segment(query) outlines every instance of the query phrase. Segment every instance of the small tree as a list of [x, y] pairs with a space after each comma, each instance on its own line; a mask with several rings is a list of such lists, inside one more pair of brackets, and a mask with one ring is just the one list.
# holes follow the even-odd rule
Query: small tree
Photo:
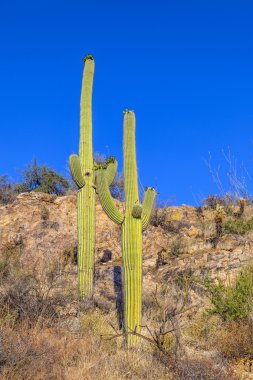
[[22, 178], [20, 183], [15, 186], [15, 191], [19, 193], [24, 192], [34, 191], [47, 193], [49, 194], [64, 195], [70, 187], [70, 183], [66, 178], [59, 174], [53, 169], [45, 165], [40, 166], [37, 162], [35, 158], [26, 168], [22, 173]]

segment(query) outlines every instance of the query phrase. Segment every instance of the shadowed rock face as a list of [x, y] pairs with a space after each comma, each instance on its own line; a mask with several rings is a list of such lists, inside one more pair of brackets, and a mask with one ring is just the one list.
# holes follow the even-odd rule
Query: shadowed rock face
[[[218, 241], [214, 248], [210, 239], [215, 229], [213, 212], [205, 209], [202, 213], [196, 212], [196, 208], [189, 206], [180, 207], [171, 207], [157, 211], [164, 213], [162, 220], [166, 223], [167, 229], [152, 225], [143, 234], [143, 258], [144, 288], [154, 288], [155, 284], [163, 282], [171, 275], [177, 273], [189, 272], [199, 276], [207, 271], [212, 278], [219, 278], [225, 281], [236, 273], [240, 267], [253, 259], [253, 231], [242, 237], [238, 235], [224, 235]], [[40, 261], [46, 263], [59, 257], [69, 259], [74, 265], [77, 245], [76, 206], [76, 194], [61, 197], [35, 192], [20, 194], [12, 204], [0, 207], [0, 249], [8, 245], [22, 245], [25, 260], [27, 265]], [[96, 211], [97, 239], [96, 244], [96, 271], [101, 275], [113, 279], [114, 273], [113, 267], [121, 265], [120, 228], [108, 219], [97, 202]], [[247, 217], [252, 217], [252, 209], [248, 208], [245, 212]], [[124, 204], [115, 201], [120, 210], [124, 208]], [[107, 274], [100, 274], [107, 270]]]
[[[40, 193], [32, 192], [28, 193], [20, 194], [13, 203], [1, 208], [0, 226], [1, 246], [8, 244], [22, 244], [27, 256], [27, 260], [35, 260], [39, 258], [48, 260], [52, 257], [57, 257], [58, 255], [74, 251], [77, 244], [76, 202], [76, 195], [70, 195], [61, 197]], [[97, 227], [99, 231], [99, 235], [97, 243], [97, 260], [103, 255], [103, 251], [107, 249], [119, 253], [120, 249], [117, 243], [118, 237], [118, 231], [103, 213], [101, 207], [97, 204]]]

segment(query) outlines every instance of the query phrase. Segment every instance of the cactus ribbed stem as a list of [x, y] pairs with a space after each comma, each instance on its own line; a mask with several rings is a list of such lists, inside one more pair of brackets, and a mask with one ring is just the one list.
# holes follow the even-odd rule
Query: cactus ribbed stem
[[82, 173], [82, 171], [79, 157], [73, 153], [70, 157], [69, 161], [71, 172], [72, 177], [79, 188], [81, 188], [86, 185], [85, 184], [84, 176]]
[[[123, 267], [124, 293], [124, 325], [126, 333], [135, 331], [140, 333], [141, 317], [142, 283], [142, 230], [148, 223], [156, 193], [153, 189], [149, 188], [144, 198], [144, 208], [139, 204], [138, 183], [136, 158], [135, 135], [135, 116], [133, 112], [127, 110], [124, 114], [124, 188], [126, 200], [125, 205], [125, 218], [116, 207], [110, 194], [109, 185], [107, 177], [104, 168], [99, 168], [96, 178], [97, 191], [99, 195], [101, 204], [107, 215], [115, 222], [122, 225], [122, 245]], [[127, 334], [127, 343], [129, 347], [135, 345], [138, 339], [136, 335]]]
[[[122, 245], [123, 267], [124, 295], [124, 312], [125, 328], [126, 332], [136, 331], [140, 333], [141, 317], [141, 306], [142, 284], [142, 227], [141, 220], [126, 216], [123, 226], [122, 233]], [[133, 335], [128, 335], [128, 345], [131, 346], [137, 342], [137, 337]]]
[[92, 297], [93, 291], [94, 258], [95, 248], [95, 198], [94, 177], [95, 179], [92, 144], [92, 93], [94, 70], [94, 59], [90, 56], [86, 56], [83, 74], [80, 107], [80, 129], [79, 152], [79, 157], [76, 155], [70, 155], [70, 166], [73, 179], [79, 188], [77, 200], [77, 213], [78, 235], [78, 271], [79, 293], [81, 299], [87, 299]]
[[[142, 283], [142, 225], [141, 220], [133, 217], [133, 209], [139, 202], [136, 155], [135, 136], [135, 114], [131, 111], [126, 111], [124, 119], [124, 188], [126, 199], [125, 221], [123, 225], [122, 236], [123, 275], [124, 285], [124, 300], [125, 326], [126, 332], [130, 332], [134, 330], [140, 332], [141, 318], [141, 305]], [[133, 335], [128, 335], [128, 343], [130, 346], [136, 344], [137, 337]]]
[[120, 211], [119, 211], [115, 205], [111, 195], [110, 192], [108, 182], [106, 177], [106, 173], [104, 169], [101, 169], [97, 170], [96, 180], [97, 188], [99, 189], [99, 193], [100, 201], [102, 205], [104, 210], [110, 219], [116, 223], [116, 224], [120, 224], [123, 222], [124, 218]]
[[151, 215], [154, 202], [156, 195], [156, 193], [154, 189], [152, 188], [147, 188], [145, 192], [143, 202], [142, 221], [142, 229], [144, 230], [147, 228]]
[[94, 262], [95, 238], [95, 228], [94, 224], [95, 220], [95, 201], [94, 190], [87, 182], [85, 187], [78, 191], [78, 252], [78, 271], [79, 293], [81, 299], [87, 298], [91, 298], [93, 293], [93, 284]]
[[113, 162], [109, 162], [106, 170], [107, 176], [108, 185], [110, 186], [113, 182], [117, 171], [117, 168], [118, 164], [116, 160], [115, 161], [115, 158]]
[[133, 112], [126, 110], [124, 113], [124, 138], [123, 142], [124, 146], [124, 188], [126, 200], [126, 213], [132, 213], [133, 206], [139, 203], [138, 184], [136, 156], [135, 133], [135, 116]]

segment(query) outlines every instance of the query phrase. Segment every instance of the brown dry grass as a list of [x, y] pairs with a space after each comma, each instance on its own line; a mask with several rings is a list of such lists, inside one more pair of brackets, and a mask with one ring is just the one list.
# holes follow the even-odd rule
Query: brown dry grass
[[213, 343], [217, 350], [223, 354], [226, 358], [231, 359], [237, 359], [248, 358], [253, 360], [253, 320], [244, 320], [242, 321], [234, 321], [223, 325], [223, 328], [219, 328], [219, 332], [215, 334]]
[[1, 360], [0, 364], [1, 372], [1, 379], [11, 380], [26, 379], [30, 380], [35, 379], [56, 379], [71, 379], [75, 380], [84, 379], [116, 379], [150, 379], [165, 378], [169, 378], [168, 369], [154, 357], [152, 351], [144, 347], [131, 351], [127, 351], [121, 346], [114, 341], [102, 341], [98, 336], [94, 335], [94, 331], [85, 329], [85, 331], [75, 334], [63, 328], [57, 328], [29, 329], [24, 325], [20, 325], [18, 329], [5, 328], [1, 335]]
[[[117, 327], [117, 315], [115, 307], [104, 310], [93, 305], [86, 305], [77, 301], [75, 292], [72, 288], [68, 275], [70, 271], [68, 266], [73, 264], [56, 262], [41, 268], [41, 262], [37, 267], [27, 269], [23, 264], [25, 260], [20, 260], [20, 248], [9, 247], [5, 252], [0, 253], [0, 380], [7, 380], [104, 380], [144, 379], [151, 380], [160, 379], [191, 380], [206, 379], [215, 380], [232, 379], [233, 375], [228, 372], [222, 360], [214, 362], [210, 359], [199, 359], [193, 355], [189, 357], [175, 353], [169, 346], [166, 354], [159, 353], [157, 349], [144, 340], [140, 340], [139, 347], [133, 350], [126, 350], [122, 339], [107, 340], [100, 337], [113, 332], [110, 323]], [[144, 320], [151, 323], [151, 329], [159, 328], [161, 310], [156, 311], [155, 304], [152, 302], [147, 305]]]
[[63, 380], [67, 379], [76, 380], [86, 379], [91, 380], [109, 379], [113, 380], [126, 379], [145, 379], [149, 380], [160, 379], [190, 379], [204, 379], [223, 380], [236, 378], [224, 369], [222, 362], [218, 367], [209, 359], [197, 359], [179, 360], [172, 356], [159, 358], [145, 344], [134, 350], [126, 350], [114, 341], [110, 343], [100, 340], [90, 332], [77, 335], [60, 328], [40, 329], [28, 329], [24, 325], [17, 330], [6, 330], [2, 336], [1, 357], [1, 380], [18, 380], [22, 379], [33, 380], [43, 380], [47, 379], [58, 380]]

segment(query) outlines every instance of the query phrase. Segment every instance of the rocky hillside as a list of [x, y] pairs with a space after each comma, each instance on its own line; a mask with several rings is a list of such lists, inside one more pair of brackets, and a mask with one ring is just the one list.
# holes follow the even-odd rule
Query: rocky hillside
[[[4, 379], [95, 379], [155, 379], [160, 378], [184, 380], [209, 379], [219, 380], [252, 378], [252, 319], [228, 323], [217, 316], [207, 317], [205, 312], [210, 303], [203, 280], [220, 281], [231, 284], [242, 267], [253, 260], [253, 206], [248, 204], [243, 210], [243, 215], [236, 205], [218, 212], [209, 208], [196, 208], [188, 206], [170, 207], [154, 210], [152, 221], [143, 238], [143, 325], [159, 333], [165, 328], [173, 328], [164, 341], [166, 356], [159, 356], [155, 346], [144, 340], [140, 350], [126, 353], [122, 341], [101, 341], [101, 335], [122, 331], [122, 307], [123, 303], [120, 237], [120, 228], [110, 221], [97, 202], [97, 232], [94, 303], [87, 304], [77, 301], [77, 253], [76, 194], [59, 197], [41, 193], [32, 192], [20, 194], [13, 202], [0, 208], [0, 377]], [[222, 231], [217, 234], [217, 224], [220, 220], [221, 226]], [[115, 201], [119, 208], [123, 208], [125, 204]], [[148, 330], [143, 328], [143, 333], [148, 335]]]
[[[208, 274], [209, 278], [230, 281], [242, 266], [250, 262], [253, 258], [253, 229], [244, 235], [236, 234], [224, 234], [214, 243], [215, 227], [215, 212], [209, 209], [202, 209], [184, 205], [180, 207], [173, 207], [157, 210], [152, 223], [144, 234], [143, 249], [144, 287], [150, 289], [169, 278], [170, 274], [186, 273], [198, 276]], [[22, 246], [26, 265], [32, 265], [36, 262], [40, 261], [48, 264], [57, 258], [63, 258], [75, 264], [77, 248], [76, 201], [76, 194], [61, 197], [35, 192], [20, 194], [13, 203], [0, 207], [0, 248], [7, 246]], [[113, 274], [114, 268], [121, 266], [120, 233], [120, 228], [110, 221], [97, 202], [97, 213], [96, 272], [101, 274], [106, 272], [108, 280]], [[250, 219], [253, 214], [253, 206], [245, 206], [244, 219]], [[124, 208], [123, 204], [117, 202], [118, 208]], [[73, 273], [77, 267], [73, 265]]]

